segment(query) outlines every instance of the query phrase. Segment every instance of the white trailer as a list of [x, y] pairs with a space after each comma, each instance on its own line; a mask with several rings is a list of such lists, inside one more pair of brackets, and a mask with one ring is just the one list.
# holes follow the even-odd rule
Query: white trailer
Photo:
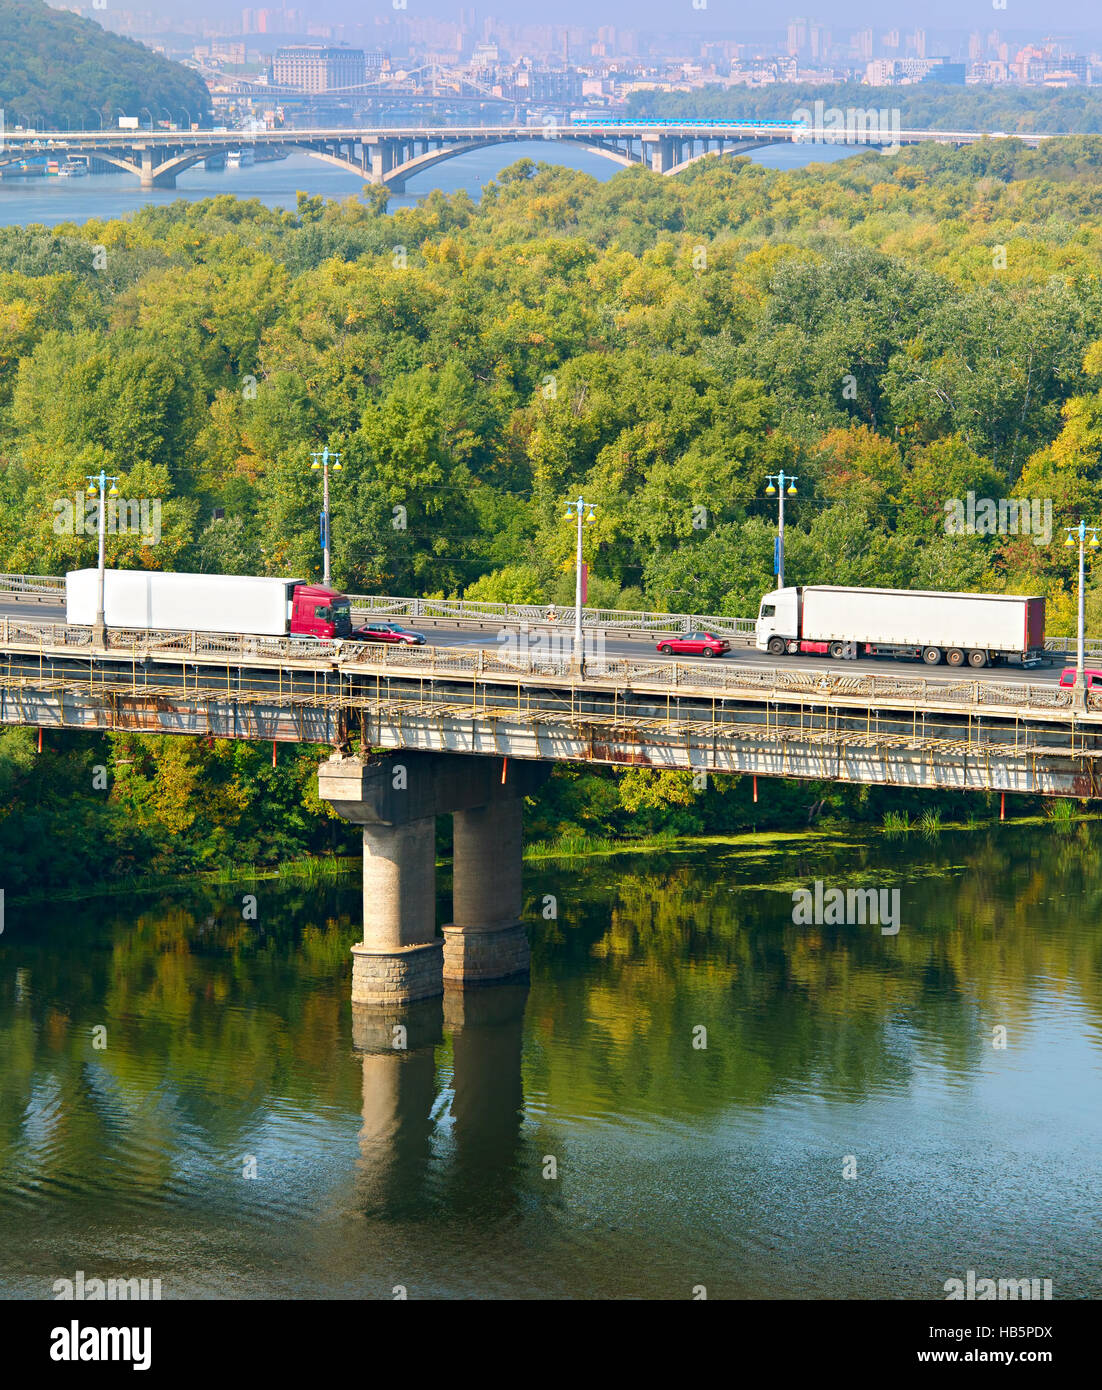
[[1044, 660], [1044, 597], [806, 585], [777, 590], [763, 597], [756, 626], [756, 647], [773, 655], [794, 654], [829, 655], [833, 657], [882, 656], [920, 658], [932, 666], [944, 660], [948, 665], [982, 667], [996, 660], [1014, 659], [1027, 666]]
[[[105, 622], [108, 627], [168, 631], [200, 631], [216, 633], [282, 636], [290, 632], [293, 594], [301, 580], [243, 576], [155, 572], [135, 570], [106, 570], [104, 577]], [[84, 569], [66, 574], [66, 620], [69, 625], [91, 625], [95, 622], [98, 597], [98, 570]]]

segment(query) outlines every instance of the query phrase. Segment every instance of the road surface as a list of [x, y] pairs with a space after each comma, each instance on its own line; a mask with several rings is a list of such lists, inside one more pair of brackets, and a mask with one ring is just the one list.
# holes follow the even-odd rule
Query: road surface
[[[977, 670], [895, 660], [887, 658], [837, 662], [821, 657], [774, 657], [751, 648], [736, 647], [724, 657], [716, 659], [756, 668], [826, 669], [885, 675], [894, 672], [975, 680], [994, 679], [1001, 682], [1042, 683], [1058, 681], [1065, 664], [1074, 665], [1074, 657], [1053, 656], [1053, 665], [1027, 668], [1005, 665]], [[401, 621], [401, 625], [423, 632], [429, 645], [445, 648], [501, 649], [498, 632], [516, 633], [516, 626], [498, 627], [490, 620], [483, 629], [441, 620], [423, 621], [380, 617], [380, 621]], [[698, 660], [694, 657], [664, 658], [656, 651], [657, 635], [649, 634], [637, 638], [618, 635], [606, 638], [603, 653], [608, 657], [641, 660]], [[0, 602], [0, 615], [47, 623], [65, 621], [65, 605], [24, 600], [6, 595]], [[568, 653], [573, 631], [568, 622], [555, 629], [545, 626], [531, 629], [527, 636], [534, 652], [546, 652], [546, 646], [536, 645], [544, 634], [554, 632], [556, 651]]]

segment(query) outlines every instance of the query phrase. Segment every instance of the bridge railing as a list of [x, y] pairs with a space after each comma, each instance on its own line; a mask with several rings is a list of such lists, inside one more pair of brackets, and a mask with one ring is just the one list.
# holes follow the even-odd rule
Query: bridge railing
[[[502, 625], [547, 625], [549, 605], [516, 604], [463, 600], [348, 594], [355, 613], [378, 617], [482, 623], [497, 621]], [[652, 611], [588, 608], [583, 608], [583, 626], [615, 632], [660, 634], [708, 630], [726, 637], [753, 638], [756, 624], [755, 618], [709, 614], [661, 613]], [[64, 596], [64, 576], [0, 574], [0, 594], [53, 601]], [[1076, 637], [1048, 637], [1045, 643], [1046, 651], [1072, 659], [1078, 654]], [[563, 628], [574, 626], [574, 609], [554, 607], [556, 625]], [[1086, 638], [1085, 653], [1092, 660], [1102, 658], [1102, 638]]]
[[[460, 600], [451, 600], [348, 594], [354, 611], [380, 616], [467, 621], [498, 621], [503, 625], [527, 624], [546, 625], [551, 604], [515, 604]], [[606, 609], [585, 607], [582, 612], [583, 626], [608, 630], [672, 633], [705, 629], [730, 636], [752, 636], [755, 630], [755, 619], [713, 615], [660, 613], [647, 611]], [[554, 622], [563, 627], [573, 627], [575, 608], [554, 605]]]
[[[952, 705], [979, 708], [1022, 708], [1040, 711], [1073, 710], [1076, 693], [1053, 683], [941, 678], [890, 671], [883, 674], [830, 669], [752, 666], [711, 660], [692, 662], [623, 658], [589, 659], [579, 673], [570, 656], [530, 650], [511, 653], [498, 648], [385, 647], [380, 644], [202, 633], [112, 629], [109, 649], [118, 656], [216, 664], [264, 660], [292, 670], [339, 670], [345, 678], [366, 675], [454, 677], [467, 680], [493, 678], [531, 682], [547, 677], [627, 691], [637, 687], [676, 695], [757, 693], [765, 697], [805, 697], [817, 703], [839, 698], [914, 710], [917, 720], [924, 709]], [[92, 628], [5, 618], [0, 619], [0, 640], [10, 650], [46, 652], [68, 649], [82, 656], [92, 656]], [[1102, 710], [1102, 693], [1087, 692], [1088, 710]]]
[[[584, 662], [585, 684], [611, 684], [626, 690], [638, 686], [678, 691], [741, 692], [812, 697], [817, 700], [844, 697], [916, 708], [955, 704], [983, 707], [1022, 707], [1040, 710], [1073, 709], [1074, 691], [1048, 682], [1041, 684], [866, 673], [849, 673], [839, 670], [754, 667], [716, 661], [678, 662], [665, 660], [641, 661], [629, 658], [611, 658]], [[499, 650], [420, 647], [391, 649], [372, 644], [344, 644], [340, 657], [341, 670], [350, 674], [355, 668], [424, 671], [434, 675], [556, 677], [567, 678], [576, 673], [570, 657], [523, 652], [508, 656]], [[1102, 708], [1102, 694], [1091, 695], [1089, 708]]]
[[63, 576], [47, 576], [2, 574], [0, 578], [0, 593], [35, 597], [42, 596], [53, 598], [65, 595], [65, 580]]

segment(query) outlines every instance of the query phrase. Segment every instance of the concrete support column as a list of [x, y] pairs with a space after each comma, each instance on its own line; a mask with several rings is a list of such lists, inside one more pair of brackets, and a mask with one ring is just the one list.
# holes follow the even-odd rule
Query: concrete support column
[[[318, 792], [339, 815], [363, 827], [363, 943], [353, 948], [353, 1003], [378, 1009], [442, 995], [445, 958], [449, 979], [461, 984], [505, 979], [526, 974], [529, 961], [527, 937], [521, 923], [521, 864], [523, 800], [545, 780], [549, 770], [543, 763], [510, 763], [504, 758], [430, 753], [410, 749], [366, 761], [337, 752], [318, 769]], [[454, 921], [445, 928], [445, 941], [435, 938], [434, 824], [437, 814], [455, 814]]]
[[454, 813], [453, 921], [444, 928], [444, 980], [460, 983], [479, 983], [526, 975], [530, 962], [527, 934], [522, 922], [522, 880], [523, 799], [503, 796], [485, 806]]
[[676, 150], [675, 141], [668, 137], [644, 137], [643, 149], [645, 159], [652, 171], [661, 174], [665, 174], [674, 166]]
[[140, 154], [140, 185], [143, 190], [149, 190], [155, 188], [176, 188], [176, 177], [175, 172], [165, 173], [159, 175], [155, 173], [159, 151], [151, 149], [141, 149]]
[[442, 946], [435, 936], [435, 817], [427, 816], [398, 825], [365, 824], [363, 828], [364, 861], [363, 876], [363, 944], [353, 948], [353, 1003], [380, 1005], [407, 1002], [436, 996], [442, 992]]
[[395, 165], [393, 141], [383, 140], [370, 146], [370, 156], [371, 182], [378, 184], [383, 183]]

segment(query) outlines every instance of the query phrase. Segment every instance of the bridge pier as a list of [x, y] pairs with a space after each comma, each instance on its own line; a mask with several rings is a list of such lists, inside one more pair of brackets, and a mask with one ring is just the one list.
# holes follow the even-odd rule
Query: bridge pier
[[375, 184], [385, 185], [397, 193], [404, 193], [406, 185], [404, 178], [391, 178], [391, 171], [402, 162], [402, 149], [396, 140], [381, 140], [364, 149], [364, 163], [370, 167], [370, 181]]
[[398, 825], [363, 824], [363, 942], [353, 948], [353, 1000], [359, 1003], [413, 1001], [438, 995], [441, 990], [442, 949], [435, 933], [435, 818], [427, 815]]
[[453, 813], [453, 922], [444, 927], [444, 980], [465, 983], [506, 978], [527, 973], [530, 961], [527, 933], [522, 921], [522, 799], [515, 797], [496, 801], [487, 806]]
[[[336, 754], [319, 768], [319, 794], [343, 817], [363, 827], [363, 940], [353, 948], [352, 1002], [379, 1008], [442, 995], [445, 981], [460, 986], [519, 977], [528, 971], [528, 940], [521, 919], [521, 886], [523, 797], [542, 783], [549, 769], [535, 762], [512, 763], [497, 758], [407, 751], [368, 762]], [[453, 921], [444, 928], [443, 941], [435, 935], [435, 816], [453, 814], [455, 830]]]
[[679, 142], [669, 137], [644, 137], [644, 149], [649, 155], [649, 166], [654, 173], [664, 174], [668, 173], [678, 161]]
[[147, 148], [140, 151], [140, 185], [143, 190], [151, 190], [155, 188], [176, 189], [176, 171], [157, 173], [159, 151]]

